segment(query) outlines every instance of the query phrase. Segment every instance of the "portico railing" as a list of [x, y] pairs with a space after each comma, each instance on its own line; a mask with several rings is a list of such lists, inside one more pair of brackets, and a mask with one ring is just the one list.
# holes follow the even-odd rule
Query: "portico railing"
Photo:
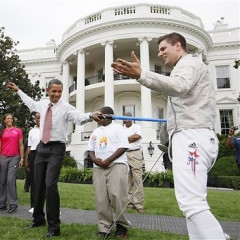
[[[91, 85], [93, 84], [100, 83], [105, 81], [105, 75], [103, 75], [100, 79], [99, 76], [93, 76], [85, 78], [85, 86]], [[119, 74], [115, 73], [114, 74], [114, 81], [121, 80], [125, 80], [129, 79], [129, 77], [123, 76]], [[77, 88], [77, 82], [74, 82], [69, 88], [69, 93], [70, 93], [76, 90]], [[163, 75], [169, 76], [171, 74], [168, 72], [161, 72], [162, 76]], [[156, 71], [152, 70], [150, 71], [154, 72]]]
[[[100, 83], [105, 81], [105, 75], [103, 75], [100, 79], [99, 76], [93, 76], [85, 78], [85, 86], [91, 85], [93, 84]], [[126, 77], [119, 74], [115, 74], [114, 72], [114, 79], [115, 81], [120, 80], [125, 80], [130, 78], [128, 77]], [[69, 88], [69, 93], [70, 93], [74, 91], [77, 89], [77, 82], [74, 82]]]

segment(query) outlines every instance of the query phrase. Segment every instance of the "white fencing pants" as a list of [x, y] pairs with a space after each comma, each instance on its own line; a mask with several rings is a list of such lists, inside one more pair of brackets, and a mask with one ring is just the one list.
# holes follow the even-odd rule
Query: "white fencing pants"
[[223, 231], [220, 225], [210, 211], [210, 208], [207, 202], [207, 173], [215, 162], [218, 152], [218, 140], [213, 130], [207, 129], [188, 129], [186, 130], [182, 130], [173, 134], [172, 139], [172, 155], [175, 193], [178, 204], [180, 208], [187, 220], [188, 233], [191, 240], [195, 240], [199, 239], [210, 240], [216, 239], [220, 240], [225, 239]]

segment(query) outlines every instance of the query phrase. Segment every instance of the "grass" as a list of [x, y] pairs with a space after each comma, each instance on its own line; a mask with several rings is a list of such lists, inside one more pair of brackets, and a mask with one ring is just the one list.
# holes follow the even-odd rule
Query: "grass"
[[[10, 217], [0, 217], [1, 235], [1, 240], [36, 240], [43, 239], [45, 234], [47, 230], [47, 227], [43, 227], [35, 229], [29, 229], [27, 230], [23, 227], [30, 223], [29, 221]], [[61, 240], [65, 239], [74, 240], [100, 240], [97, 236], [97, 226], [91, 225], [67, 224], [61, 224], [61, 236], [55, 239]], [[180, 235], [168, 233], [163, 233], [159, 231], [151, 231], [139, 229], [133, 229], [129, 228], [128, 239], [133, 240], [155, 240], [159, 239], [164, 240], [186, 240], [188, 239], [187, 235]], [[108, 239], [110, 240], [115, 239], [113, 232]]]
[[[168, 188], [152, 188], [148, 187], [144, 189], [145, 198], [144, 196], [144, 210], [145, 214], [160, 215], [174, 216], [183, 217], [182, 213], [179, 209], [174, 195], [174, 189]], [[211, 210], [218, 220], [233, 221], [239, 221], [240, 217], [240, 203], [239, 205], [240, 197], [240, 191], [226, 191], [208, 190], [208, 200]], [[82, 209], [87, 210], [95, 210], [94, 190], [93, 185], [87, 184], [81, 184], [59, 183], [59, 189], [61, 201], [61, 207], [64, 208]], [[19, 179], [17, 182], [18, 189], [19, 205], [29, 205], [29, 193], [23, 193], [23, 189], [24, 181]], [[130, 213], [136, 211], [132, 210], [126, 210]]]
[[[174, 195], [174, 190], [167, 188], [144, 188], [145, 197], [144, 210], [146, 214], [176, 216], [182, 216], [182, 214], [178, 208]], [[208, 200], [214, 214], [218, 220], [235, 221], [239, 221], [240, 206], [239, 202], [240, 196], [240, 191], [224, 191], [208, 190]], [[61, 199], [61, 208], [69, 208], [91, 210], [95, 210], [94, 193], [93, 185], [87, 185], [63, 183], [59, 183], [59, 188]], [[43, 227], [35, 229], [24, 229], [24, 226], [28, 225], [30, 221], [11, 217], [0, 217], [1, 240], [10, 240], [14, 239], [19, 240], [34, 240], [43, 239], [48, 227]], [[94, 240], [100, 239], [96, 236], [97, 230], [97, 225], [64, 224], [61, 224], [61, 236], [56, 239], [60, 240], [64, 239], [79, 240]], [[130, 228], [129, 230], [128, 239], [133, 240], [159, 240], [187, 240], [188, 236], [157, 231], [137, 229]], [[24, 180], [18, 180], [17, 185], [19, 201], [19, 205], [29, 205], [29, 193], [24, 193], [23, 190]], [[109, 239], [110, 240], [115, 239], [113, 233]], [[135, 212], [132, 210], [128, 210], [128, 212]]]

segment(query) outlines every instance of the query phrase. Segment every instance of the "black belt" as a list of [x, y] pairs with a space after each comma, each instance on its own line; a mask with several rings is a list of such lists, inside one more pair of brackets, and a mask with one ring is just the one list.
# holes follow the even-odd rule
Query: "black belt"
[[49, 141], [49, 142], [45, 144], [41, 141], [40, 142], [41, 144], [46, 145], [59, 144], [65, 144], [65, 143], [58, 141]]
[[140, 150], [140, 148], [138, 149], [130, 149], [126, 151], [128, 152], [136, 151]]

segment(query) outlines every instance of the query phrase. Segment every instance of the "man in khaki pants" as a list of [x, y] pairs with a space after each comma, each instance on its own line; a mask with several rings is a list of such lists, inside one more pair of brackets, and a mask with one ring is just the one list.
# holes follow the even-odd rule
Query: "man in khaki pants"
[[[124, 122], [126, 131], [128, 138], [129, 144], [129, 148], [126, 153], [127, 154], [128, 162], [130, 168], [128, 182], [129, 186], [128, 197], [129, 203], [128, 207], [132, 209], [137, 209], [138, 214], [139, 213], [143, 213], [143, 194], [142, 173], [143, 159], [141, 147], [141, 126], [136, 124], [133, 124], [131, 120], [125, 120]], [[133, 115], [132, 114], [128, 112], [124, 115], [130, 117]], [[139, 189], [136, 191], [137, 187]]]

